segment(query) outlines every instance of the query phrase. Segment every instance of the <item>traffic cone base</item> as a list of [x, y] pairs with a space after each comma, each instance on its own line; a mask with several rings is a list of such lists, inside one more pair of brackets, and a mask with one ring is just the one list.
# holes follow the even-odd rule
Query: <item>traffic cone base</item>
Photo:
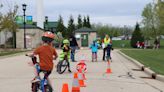
[[69, 92], [68, 84], [66, 83], [63, 84], [62, 92]]
[[80, 92], [80, 87], [72, 87], [72, 92]]
[[106, 71], [106, 73], [109, 73], [107, 74], [112, 73], [111, 69], [109, 67]]
[[112, 71], [110, 67], [110, 60], [108, 60], [107, 65], [106, 73], [108, 74], [112, 73]]

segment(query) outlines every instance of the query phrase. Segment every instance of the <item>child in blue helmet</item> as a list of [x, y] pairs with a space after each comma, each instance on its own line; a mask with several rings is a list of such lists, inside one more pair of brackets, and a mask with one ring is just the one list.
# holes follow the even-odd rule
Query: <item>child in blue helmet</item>
[[96, 40], [93, 40], [93, 42], [90, 46], [90, 48], [92, 51], [92, 62], [93, 62], [95, 58], [97, 62], [97, 54], [99, 46], [99, 44], [97, 44]]

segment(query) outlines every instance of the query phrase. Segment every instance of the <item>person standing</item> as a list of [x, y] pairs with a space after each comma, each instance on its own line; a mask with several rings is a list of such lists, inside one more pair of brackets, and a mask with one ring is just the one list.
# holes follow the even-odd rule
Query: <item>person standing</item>
[[110, 41], [111, 41], [108, 35], [106, 34], [104, 39], [103, 40], [104, 44], [103, 42], [104, 45], [103, 48], [103, 61], [105, 61], [106, 50], [109, 43], [110, 45]]
[[157, 37], [154, 42], [154, 48], [152, 49], [158, 49], [160, 45], [160, 42], [158, 37]]
[[78, 46], [76, 39], [74, 35], [71, 35], [69, 39], [70, 43], [71, 51], [71, 58], [72, 62], [76, 62], [75, 59], [75, 51]]
[[93, 40], [93, 42], [90, 46], [90, 48], [92, 51], [92, 61], [93, 63], [95, 58], [96, 61], [94, 62], [97, 62], [97, 54], [99, 46], [99, 44], [95, 41], [97, 40]]

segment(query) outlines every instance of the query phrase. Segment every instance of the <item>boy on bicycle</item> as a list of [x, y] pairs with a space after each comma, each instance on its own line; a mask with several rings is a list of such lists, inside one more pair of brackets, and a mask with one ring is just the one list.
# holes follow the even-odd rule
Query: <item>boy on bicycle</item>
[[93, 42], [90, 46], [90, 49], [92, 49], [92, 62], [93, 62], [95, 58], [97, 62], [97, 54], [99, 46], [99, 44], [97, 44], [96, 40], [93, 40]]
[[68, 66], [68, 72], [72, 73], [71, 72], [70, 67], [70, 62], [69, 64], [71, 51], [69, 44], [69, 40], [65, 39], [64, 41], [63, 39], [62, 51], [59, 56], [59, 62], [62, 62], [67, 54]]
[[42, 38], [43, 44], [37, 48], [36, 48], [32, 54], [28, 55], [29, 56], [34, 57], [32, 56], [38, 55], [39, 57], [40, 62], [39, 63], [35, 62], [34, 64], [37, 72], [37, 74], [33, 81], [31, 82], [35, 82], [40, 81], [39, 73], [43, 71], [45, 75], [44, 74], [44, 79], [47, 79], [48, 81], [48, 76], [50, 75], [53, 68], [53, 59], [56, 59], [58, 56], [56, 51], [55, 48], [52, 47], [52, 41], [53, 41], [55, 36], [54, 35], [53, 33], [49, 32], [45, 32], [42, 36]]

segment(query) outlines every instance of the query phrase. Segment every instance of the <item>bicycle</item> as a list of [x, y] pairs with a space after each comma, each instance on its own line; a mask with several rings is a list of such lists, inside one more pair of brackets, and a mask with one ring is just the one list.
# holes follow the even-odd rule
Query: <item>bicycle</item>
[[33, 81], [31, 86], [32, 92], [41, 92], [39, 91], [44, 92], [53, 92], [53, 90], [47, 79], [45, 79], [45, 77], [46, 71], [41, 71], [40, 71], [39, 67], [39, 62], [38, 64], [36, 56], [32, 56], [32, 57], [26, 54], [26, 56], [31, 57], [33, 65], [35, 65], [37, 71], [39, 71], [41, 72], [39, 73], [44, 73], [42, 75], [44, 76], [39, 76], [39, 81], [34, 82]]
[[67, 68], [69, 63], [67, 54], [65, 54], [64, 57], [64, 59], [58, 62], [57, 67], [57, 71], [59, 74], [63, 74]]

